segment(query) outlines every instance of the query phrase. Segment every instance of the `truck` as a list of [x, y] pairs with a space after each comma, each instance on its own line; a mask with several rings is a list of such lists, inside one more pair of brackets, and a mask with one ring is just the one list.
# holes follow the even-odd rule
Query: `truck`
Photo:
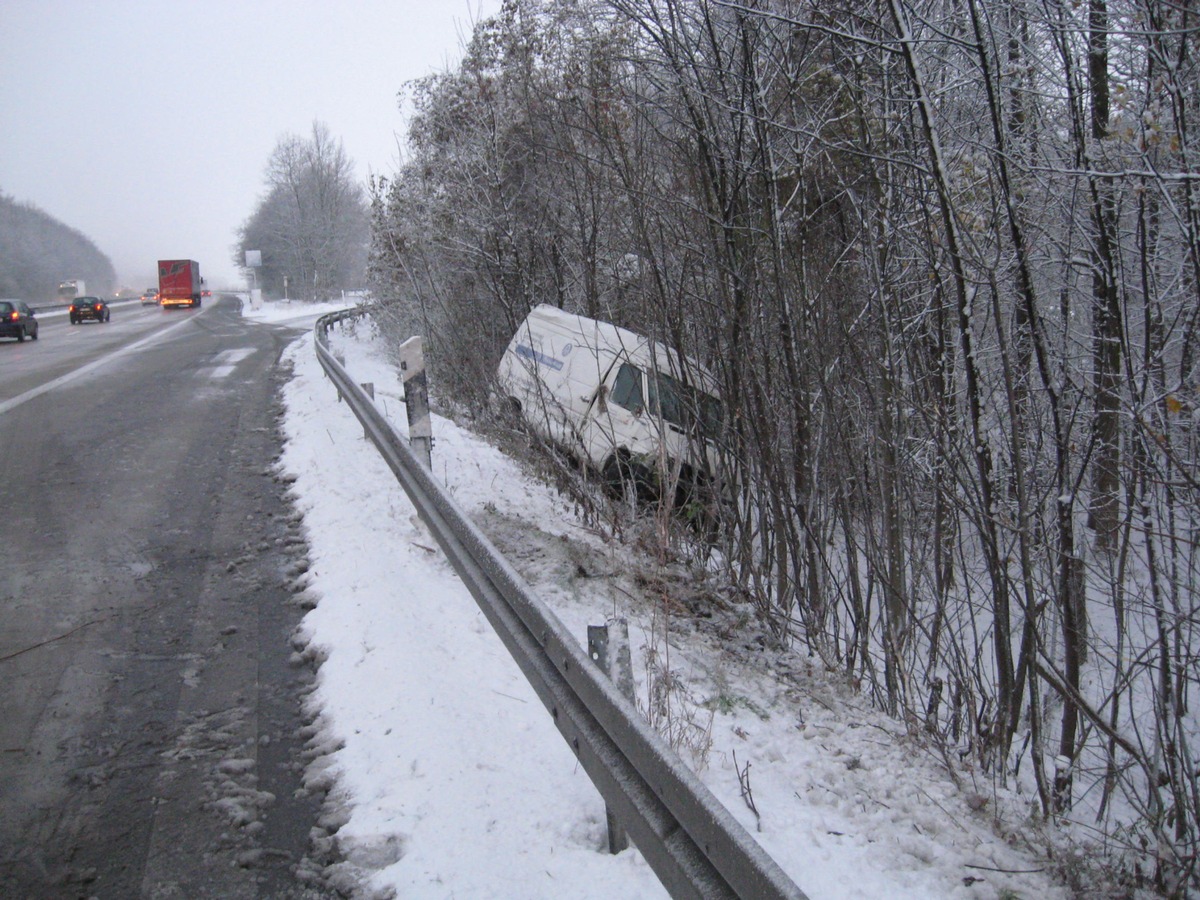
[[535, 307], [519, 327], [501, 358], [497, 374], [502, 397], [530, 428], [598, 472], [613, 489], [633, 485], [644, 499], [674, 494], [677, 502], [693, 496], [696, 488], [711, 488], [717, 464], [717, 444], [723, 425], [723, 408], [715, 378], [700, 364], [651, 339], [615, 325], [566, 312], [545, 304]]
[[159, 286], [159, 304], [164, 310], [182, 306], [197, 308], [201, 306], [203, 280], [200, 276], [198, 262], [186, 259], [175, 259], [171, 260], [158, 260]]
[[61, 282], [58, 287], [57, 294], [58, 299], [62, 302], [69, 303], [73, 302], [77, 298], [87, 294], [84, 280], [76, 279]]

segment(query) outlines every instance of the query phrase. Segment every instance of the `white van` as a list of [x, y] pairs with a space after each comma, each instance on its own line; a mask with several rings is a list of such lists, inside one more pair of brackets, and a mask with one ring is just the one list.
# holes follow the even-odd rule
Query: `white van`
[[716, 463], [714, 443], [721, 429], [722, 408], [715, 379], [702, 366], [647, 338], [611, 324], [568, 313], [548, 305], [539, 305], [530, 312], [507, 347], [498, 370], [499, 383], [506, 397], [536, 431], [567, 449], [614, 482], [632, 477], [639, 487], [655, 493], [663, 483], [676, 483], [686, 489], [710, 476]]

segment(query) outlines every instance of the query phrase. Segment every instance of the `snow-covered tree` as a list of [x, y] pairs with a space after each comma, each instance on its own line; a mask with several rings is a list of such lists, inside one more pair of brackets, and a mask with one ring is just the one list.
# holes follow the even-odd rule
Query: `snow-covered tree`
[[56, 299], [59, 284], [68, 280], [83, 280], [93, 293], [107, 294], [115, 287], [116, 275], [110, 260], [87, 236], [60, 222], [32, 204], [22, 203], [0, 192], [0, 297], [25, 299], [34, 305]]
[[[723, 440], [738, 494], [721, 510], [718, 542], [730, 594], [746, 601], [772, 640], [802, 645], [924, 734], [1005, 782], [1028, 779], [1046, 816], [1087, 815], [1167, 891], [1195, 890], [1200, 842], [1200, 793], [1195, 789], [1200, 598], [1200, 361], [1200, 200], [1195, 196], [1200, 162], [1200, 30], [1187, 7], [1142, 0], [1031, 3], [1026, 0], [507, 0], [499, 17], [480, 24], [461, 67], [417, 83], [408, 160], [374, 195], [373, 270], [397, 309], [419, 317], [454, 370], [443, 384], [452, 395], [479, 404], [500, 351], [529, 306], [545, 301], [644, 332], [706, 362], [719, 373], [727, 415]], [[660, 552], [711, 551], [682, 539]]]
[[346, 289], [361, 289], [365, 283], [365, 266], [369, 229], [364, 190], [354, 179], [353, 166], [340, 141], [335, 141], [325, 125], [316, 121], [307, 140], [290, 134], [279, 139], [266, 169], [266, 192], [240, 231], [233, 261], [242, 267], [246, 250], [261, 250], [263, 263], [257, 275], [264, 290], [275, 296], [289, 295], [302, 299], [321, 299]]

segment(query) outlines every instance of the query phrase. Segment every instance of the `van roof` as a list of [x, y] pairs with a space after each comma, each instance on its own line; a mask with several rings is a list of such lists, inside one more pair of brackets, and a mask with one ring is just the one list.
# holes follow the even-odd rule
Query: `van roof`
[[538, 322], [546, 326], [578, 336], [587, 346], [618, 347], [630, 352], [649, 344], [648, 338], [610, 323], [567, 312], [544, 303], [535, 307], [529, 314], [527, 321], [531, 323]]
[[686, 358], [686, 374], [679, 354], [666, 345], [614, 324], [567, 312], [547, 304], [539, 304], [529, 314], [523, 327], [536, 324], [578, 337], [582, 345], [598, 350], [623, 351], [630, 360], [648, 369], [655, 369], [678, 376], [684, 375], [685, 380], [694, 382], [705, 391], [715, 395], [719, 393], [716, 380], [709, 371], [693, 359]]

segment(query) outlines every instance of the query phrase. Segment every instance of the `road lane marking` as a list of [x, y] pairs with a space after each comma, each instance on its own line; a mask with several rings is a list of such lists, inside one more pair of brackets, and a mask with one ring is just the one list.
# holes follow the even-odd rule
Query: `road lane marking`
[[106, 356], [80, 367], [15, 397], [0, 403], [0, 415], [24, 403], [74, 380], [97, 369], [110, 362], [156, 341], [176, 330], [187, 325], [192, 319], [190, 318], [179, 322], [125, 347], [121, 348]]
[[255, 351], [251, 348], [239, 348], [223, 351], [215, 357], [215, 366], [209, 370], [209, 377], [216, 379], [225, 378], [234, 373], [237, 363], [253, 355]]

